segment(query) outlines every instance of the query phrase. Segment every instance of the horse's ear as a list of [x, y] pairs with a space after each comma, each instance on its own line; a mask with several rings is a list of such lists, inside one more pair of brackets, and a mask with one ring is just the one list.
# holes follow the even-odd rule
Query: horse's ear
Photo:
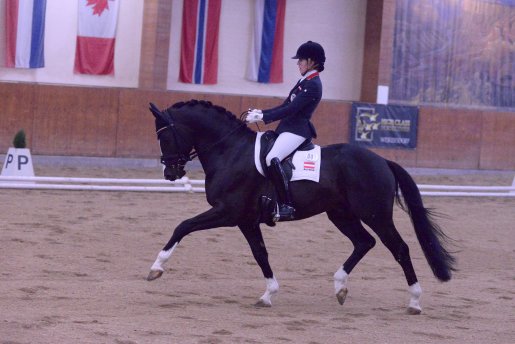
[[164, 118], [161, 112], [157, 107], [155, 104], [151, 103], [148, 104], [150, 105], [149, 109], [156, 118], [157, 119], [164, 119]]

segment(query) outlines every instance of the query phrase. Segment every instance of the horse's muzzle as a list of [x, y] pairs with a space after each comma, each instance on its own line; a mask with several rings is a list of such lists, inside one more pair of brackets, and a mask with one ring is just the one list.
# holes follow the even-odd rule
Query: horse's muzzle
[[165, 179], [170, 181], [174, 181], [183, 177], [186, 173], [183, 167], [182, 166], [178, 166], [170, 167], [166, 166], [163, 173]]

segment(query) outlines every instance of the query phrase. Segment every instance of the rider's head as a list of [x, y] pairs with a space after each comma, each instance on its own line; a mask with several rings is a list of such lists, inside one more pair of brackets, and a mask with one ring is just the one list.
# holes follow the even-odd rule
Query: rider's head
[[296, 55], [291, 58], [298, 59], [299, 70], [302, 75], [305, 75], [308, 71], [316, 69], [320, 72], [324, 70], [324, 64], [326, 59], [324, 50], [322, 46], [318, 43], [311, 41], [302, 44], [298, 49]]

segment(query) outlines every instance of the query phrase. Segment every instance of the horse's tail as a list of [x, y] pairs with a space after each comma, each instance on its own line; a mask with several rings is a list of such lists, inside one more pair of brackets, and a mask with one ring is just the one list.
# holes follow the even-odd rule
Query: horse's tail
[[[418, 187], [408, 172], [395, 162], [387, 161], [387, 163], [394, 175], [396, 180], [396, 200], [400, 207], [409, 214], [419, 242], [430, 267], [437, 278], [442, 281], [447, 281], [451, 279], [451, 272], [455, 270], [455, 259], [451, 253], [444, 247], [444, 243], [449, 243], [450, 238], [444, 234], [440, 227], [434, 221], [435, 214], [431, 210], [424, 207]], [[399, 192], [400, 186], [404, 202], [400, 197]]]

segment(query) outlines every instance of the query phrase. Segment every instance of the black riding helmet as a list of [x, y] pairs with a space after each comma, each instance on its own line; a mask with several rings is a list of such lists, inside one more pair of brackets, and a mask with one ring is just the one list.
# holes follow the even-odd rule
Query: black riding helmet
[[318, 65], [317, 70], [321, 72], [324, 70], [324, 64], [326, 59], [324, 50], [322, 46], [318, 43], [311, 41], [302, 44], [298, 49], [296, 55], [291, 58], [294, 59], [306, 59], [310, 58], [312, 60]]

